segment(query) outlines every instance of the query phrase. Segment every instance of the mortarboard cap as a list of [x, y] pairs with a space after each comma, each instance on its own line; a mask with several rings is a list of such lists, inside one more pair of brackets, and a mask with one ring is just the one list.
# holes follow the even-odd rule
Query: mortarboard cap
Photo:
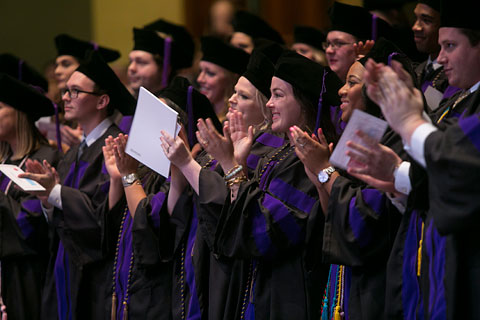
[[159, 96], [169, 99], [179, 106], [182, 110], [186, 112], [188, 116], [188, 126], [187, 130], [189, 141], [192, 147], [195, 142], [195, 131], [197, 131], [197, 120], [210, 118], [218, 132], [222, 133], [222, 127], [208, 98], [197, 90], [193, 88], [189, 81], [186, 78], [177, 76], [171, 82], [168, 87], [165, 88], [160, 91]]
[[374, 10], [385, 10], [396, 9], [400, 9], [408, 2], [410, 1], [406, 0], [364, 0], [363, 3], [363, 7], [367, 10], [369, 11]]
[[323, 51], [322, 44], [326, 40], [326, 36], [319, 30], [315, 28], [306, 26], [295, 26], [294, 31], [294, 43], [303, 43], [311, 46], [315, 48]]
[[480, 30], [480, 20], [478, 16], [479, 8], [478, 1], [464, 0], [443, 0], [441, 3], [441, 23], [440, 27], [463, 28], [463, 29], [476, 30], [476, 31]]
[[249, 59], [249, 54], [240, 49], [234, 47], [230, 45], [215, 37], [208, 36], [201, 38], [201, 42], [203, 55], [202, 60], [210, 62], [218, 65], [232, 72], [240, 75], [245, 72]]
[[391, 38], [395, 32], [394, 32], [392, 27], [385, 21], [371, 14], [365, 9], [358, 6], [354, 6], [337, 2], [335, 2], [329, 13], [332, 25], [330, 29], [332, 31], [340, 31], [348, 33], [354, 36], [359, 40], [366, 40], [371, 39], [376, 40], [376, 38], [382, 36], [386, 38]]
[[13, 55], [6, 53], [4, 54], [0, 54], [0, 72], [5, 73], [16, 79], [36, 87], [40, 87], [43, 91], [48, 92], [48, 83], [44, 77], [38, 72], [32, 68], [29, 64]]
[[75, 57], [81, 60], [85, 58], [88, 51], [93, 50], [98, 51], [101, 56], [105, 62], [112, 62], [116, 60], [120, 57], [120, 53], [116, 50], [111, 49], [99, 46], [95, 43], [81, 40], [77, 39], [65, 34], [59, 34], [55, 39], [55, 43], [57, 50], [57, 56], [70, 55]]
[[191, 34], [187, 31], [185, 27], [171, 23], [162, 19], [159, 19], [147, 25], [143, 29], [159, 32], [171, 37], [173, 39], [172, 46], [171, 63], [174, 68], [178, 69], [191, 67], [193, 60], [195, 50], [195, 46]]
[[235, 13], [232, 23], [234, 32], [241, 32], [246, 34], [255, 39], [259, 38], [263, 38], [274, 41], [281, 44], [284, 44], [284, 40], [277, 31], [272, 28], [268, 23], [256, 15], [245, 11], [240, 10]]
[[323, 84], [322, 80], [322, 76], [324, 72], [324, 68], [321, 65], [290, 50], [285, 50], [278, 60], [275, 69], [274, 76], [279, 78], [287, 82], [302, 92], [316, 104], [319, 99]]
[[88, 55], [86, 60], [75, 70], [84, 74], [109, 95], [112, 106], [124, 115], [131, 115], [134, 113], [136, 102], [134, 98], [122, 83], [114, 72], [96, 51], [91, 51]]
[[286, 47], [276, 42], [269, 40], [261, 38], [262, 39], [257, 39], [254, 41], [254, 45], [255, 49], [253, 50], [261, 51], [272, 63], [274, 65], [277, 63], [278, 59], [282, 54], [285, 50], [289, 50]]
[[55, 110], [52, 101], [31, 86], [12, 77], [4, 73], [0, 73], [0, 101], [5, 103], [14, 108], [25, 113], [32, 121], [36, 121], [41, 117], [54, 115]]
[[259, 49], [254, 49], [251, 56], [248, 64], [247, 69], [243, 75], [246, 78], [263, 94], [268, 98], [270, 98], [271, 94], [270, 90], [271, 82], [275, 69], [273, 64]]

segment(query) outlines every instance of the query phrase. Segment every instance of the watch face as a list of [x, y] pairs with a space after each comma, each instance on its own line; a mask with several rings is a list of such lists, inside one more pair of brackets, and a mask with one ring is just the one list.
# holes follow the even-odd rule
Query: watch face
[[326, 172], [322, 170], [318, 175], [318, 178], [319, 182], [324, 183], [328, 181], [329, 177], [329, 176]]
[[126, 176], [125, 180], [126, 182], [131, 184], [132, 183], [136, 180], [136, 176], [134, 174], [130, 174]]

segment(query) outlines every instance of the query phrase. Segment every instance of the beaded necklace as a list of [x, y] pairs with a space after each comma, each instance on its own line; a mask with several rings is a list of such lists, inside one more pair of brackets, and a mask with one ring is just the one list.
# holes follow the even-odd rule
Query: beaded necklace
[[[125, 222], [128, 212], [128, 206], [126, 206], [123, 215], [118, 236], [116, 249], [113, 269], [112, 290], [112, 300], [111, 319], [116, 320], [117, 303], [116, 284], [117, 270], [119, 250]], [[122, 303], [123, 307], [123, 315], [122, 319], [124, 320], [128, 319], [128, 300], [131, 278], [134, 261], [134, 256], [132, 251], [130, 259], [128, 276], [127, 281], [127, 286], [125, 291], [125, 295]]]

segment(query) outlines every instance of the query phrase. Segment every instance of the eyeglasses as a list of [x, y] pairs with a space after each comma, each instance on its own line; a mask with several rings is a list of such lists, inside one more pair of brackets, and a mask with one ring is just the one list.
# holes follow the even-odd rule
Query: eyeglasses
[[338, 49], [346, 45], [352, 45], [353, 43], [344, 42], [340, 41], [335, 41], [331, 42], [323, 42], [322, 44], [322, 48], [325, 50], [330, 47], [332, 47], [332, 49]]
[[79, 93], [83, 93], [90, 94], [98, 96], [102, 94], [98, 92], [92, 92], [76, 89], [74, 88], [70, 89], [66, 88], [61, 90], [61, 94], [62, 98], [67, 92], [70, 99], [75, 99], [77, 98]]

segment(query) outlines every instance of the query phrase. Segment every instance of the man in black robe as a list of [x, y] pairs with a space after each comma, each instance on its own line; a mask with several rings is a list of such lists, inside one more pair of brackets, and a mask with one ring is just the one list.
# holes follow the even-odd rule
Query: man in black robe
[[105, 138], [118, 135], [120, 130], [108, 117], [115, 108], [125, 115], [133, 112], [135, 100], [108, 66], [96, 52], [92, 52], [87, 59], [72, 75], [68, 81], [62, 97], [65, 102], [65, 119], [78, 122], [84, 131], [84, 138], [78, 146], [72, 147], [58, 167], [58, 174], [46, 163], [41, 164], [32, 162], [27, 164], [28, 172], [25, 177], [38, 181], [45, 187], [46, 191], [38, 195], [48, 215], [50, 226], [54, 229], [51, 249], [53, 254], [49, 264], [44, 292], [42, 317], [46, 319], [98, 319], [104, 316], [103, 297], [106, 291], [106, 268], [98, 268], [95, 263], [101, 260], [103, 255], [104, 236], [101, 231], [101, 223], [99, 216], [107, 195], [109, 178], [105, 168], [102, 150]]
[[441, 48], [438, 60], [444, 67], [450, 84], [463, 89], [453, 103], [447, 106], [438, 121], [462, 109], [459, 118], [441, 122], [438, 128], [422, 117], [423, 103], [420, 92], [411, 88], [403, 81], [404, 77], [402, 71], [397, 68], [393, 70], [369, 64], [369, 95], [379, 103], [385, 116], [392, 128], [400, 134], [406, 143], [407, 152], [425, 169], [428, 176], [428, 209], [422, 250], [429, 259], [427, 266], [422, 263], [421, 273], [428, 272], [428, 285], [421, 285], [429, 297], [426, 318], [440, 315], [449, 319], [479, 318], [480, 314], [480, 306], [477, 301], [480, 293], [480, 241], [477, 229], [480, 224], [479, 179], [480, 157], [480, 121], [478, 111], [480, 104], [480, 41], [479, 33], [480, 23], [474, 15], [476, 11], [473, 3], [446, 1], [442, 18], [442, 24], [439, 33], [439, 41]]

